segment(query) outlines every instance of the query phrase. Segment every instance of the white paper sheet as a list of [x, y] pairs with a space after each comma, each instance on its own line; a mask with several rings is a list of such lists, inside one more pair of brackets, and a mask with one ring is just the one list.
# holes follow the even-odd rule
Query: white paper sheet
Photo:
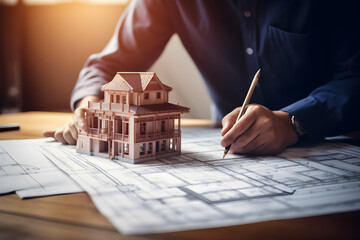
[[220, 138], [219, 130], [209, 129], [183, 129], [182, 155], [134, 165], [106, 159], [77, 154], [74, 148], [62, 146], [56, 143], [43, 144], [41, 147], [46, 155], [58, 166], [67, 173], [87, 191], [97, 207], [113, 224], [122, 234], [141, 234], [235, 225], [270, 220], [300, 217], [355, 210], [360, 210], [360, 147], [342, 144], [324, 144], [310, 148], [292, 148], [277, 156], [255, 157], [230, 155], [223, 159], [223, 148], [219, 146]]
[[82, 192], [82, 188], [67, 175], [58, 168], [42, 154], [36, 146], [40, 144], [45, 144], [52, 140], [48, 139], [40, 139], [36, 140], [20, 140], [0, 141], [0, 194], [10, 193], [15, 191], [21, 198], [35, 197], [52, 195], [69, 193]]

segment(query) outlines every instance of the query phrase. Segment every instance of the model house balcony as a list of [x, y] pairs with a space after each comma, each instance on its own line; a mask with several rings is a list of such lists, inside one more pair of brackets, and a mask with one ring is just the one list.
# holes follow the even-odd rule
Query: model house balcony
[[129, 136], [124, 134], [116, 133], [114, 133], [113, 138], [114, 140], [118, 140], [126, 142], [130, 141], [129, 140]]
[[91, 109], [100, 109], [100, 102], [93, 102], [89, 101], [88, 104], [88, 108]]
[[111, 110], [110, 105], [110, 103], [105, 102], [101, 102], [100, 107], [101, 105], [100, 109], [101, 107], [101, 110], [106, 110], [110, 111]]
[[165, 132], [148, 133], [144, 135], [136, 135], [135, 141], [138, 143], [139, 142], [143, 142], [155, 140], [162, 139], [179, 137], [180, 135], [180, 130], [174, 129], [173, 130], [163, 131]]
[[127, 113], [128, 109], [128, 105], [124, 104], [116, 103], [111, 103], [111, 110], [115, 112], [124, 112], [126, 111]]
[[126, 104], [115, 103], [103, 102], [91, 102], [91, 100], [88, 104], [88, 108], [90, 109], [99, 110], [111, 111], [116, 112], [123, 112], [128, 111], [128, 105]]
[[79, 135], [85, 135], [91, 137], [99, 137], [99, 130], [96, 128], [89, 128], [88, 131], [86, 131], [79, 129]]
[[88, 134], [92, 136], [97, 137], [99, 134], [99, 130], [96, 128], [90, 128]]
[[129, 136], [128, 134], [114, 133], [109, 133], [107, 128], [101, 128], [100, 130], [96, 128], [89, 128], [87, 132], [80, 129], [79, 132], [80, 135], [85, 135], [89, 137], [93, 137], [105, 140], [113, 139], [114, 140], [118, 140], [126, 142], [130, 141], [129, 140]]

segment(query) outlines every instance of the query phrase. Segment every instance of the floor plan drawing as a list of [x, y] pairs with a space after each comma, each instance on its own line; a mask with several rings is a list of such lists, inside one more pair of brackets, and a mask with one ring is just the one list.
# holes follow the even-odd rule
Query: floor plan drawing
[[43, 144], [39, 147], [49, 159], [70, 176], [89, 194], [100, 212], [106, 216], [122, 234], [141, 234], [235, 225], [270, 220], [292, 218], [355, 210], [360, 209], [360, 147], [338, 143], [324, 143], [314, 147], [291, 148], [276, 156], [260, 156], [230, 155], [222, 159], [224, 149], [220, 146], [220, 131], [216, 129], [186, 129], [182, 129], [182, 155], [170, 157], [135, 165], [86, 155], [76, 154], [75, 148], [62, 146], [56, 143]]
[[41, 139], [39, 140], [20, 140], [0, 141], [0, 194], [15, 192], [22, 198], [44, 196], [69, 193], [82, 192], [82, 188], [77, 184], [68, 176], [47, 159], [42, 153], [35, 148], [35, 145], [50, 141], [48, 140]]

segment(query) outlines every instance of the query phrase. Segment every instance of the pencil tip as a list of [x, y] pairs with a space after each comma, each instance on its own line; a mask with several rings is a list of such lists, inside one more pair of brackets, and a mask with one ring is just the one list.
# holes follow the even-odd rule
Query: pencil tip
[[223, 156], [223, 160], [224, 159], [228, 152], [231, 146], [230, 144], [229, 146], [225, 148]]

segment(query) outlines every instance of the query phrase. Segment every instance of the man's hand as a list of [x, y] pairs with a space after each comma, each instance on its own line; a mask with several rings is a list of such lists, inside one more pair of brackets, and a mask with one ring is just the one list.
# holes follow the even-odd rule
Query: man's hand
[[84, 107], [87, 106], [88, 101], [99, 101], [100, 99], [96, 96], [88, 96], [81, 100], [81, 101], [78, 108], [74, 111], [74, 115], [72, 120], [67, 124], [55, 130], [47, 131], [46, 130], [43, 134], [44, 137], [53, 137], [55, 140], [60, 142], [64, 144], [75, 145], [78, 138], [78, 129], [81, 129], [86, 131], [88, 127], [85, 118], [85, 111]]
[[241, 108], [237, 108], [223, 118], [222, 122], [223, 128], [221, 132], [222, 137], [221, 144], [224, 147], [232, 144], [230, 151], [232, 153], [263, 154], [276, 154], [282, 152], [286, 147], [294, 144], [298, 141], [298, 137], [292, 126], [290, 116], [288, 113], [281, 111], [272, 111], [260, 105], [251, 104], [247, 108], [245, 113], [236, 124], [235, 122]]

